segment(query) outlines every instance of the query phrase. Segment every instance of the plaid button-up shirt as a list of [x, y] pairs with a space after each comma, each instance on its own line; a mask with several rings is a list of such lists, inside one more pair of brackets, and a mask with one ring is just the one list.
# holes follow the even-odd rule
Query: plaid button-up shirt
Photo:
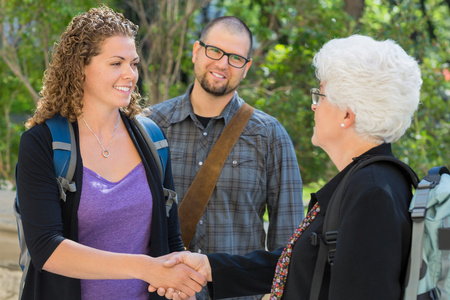
[[[190, 245], [189, 251], [205, 253], [224, 252], [232, 254], [243, 254], [266, 247], [266, 234], [264, 228], [263, 215], [267, 204], [270, 219], [267, 236], [267, 249], [272, 250], [285, 246], [295, 229], [303, 218], [302, 183], [298, 164], [292, 142], [283, 126], [274, 118], [259, 110], [255, 110], [250, 120], [227, 158], [207, 207], [197, 226], [195, 235]], [[151, 107], [150, 117], [163, 129], [169, 141], [172, 163], [173, 179], [180, 203], [206, 158], [225, 127], [244, 102], [236, 93], [220, 115], [211, 119], [206, 128], [197, 120], [190, 101], [191, 88], [187, 93]]]

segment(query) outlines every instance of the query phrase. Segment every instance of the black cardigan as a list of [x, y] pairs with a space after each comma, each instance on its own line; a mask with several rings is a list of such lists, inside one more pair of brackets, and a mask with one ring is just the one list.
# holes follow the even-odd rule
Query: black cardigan
[[[350, 180], [342, 202], [341, 219], [334, 265], [331, 269], [328, 264], [325, 270], [320, 299], [354, 299], [377, 300], [400, 299], [409, 254], [411, 233], [411, 223], [408, 208], [412, 196], [411, 183], [407, 176], [396, 166], [387, 162], [378, 162], [365, 167], [354, 174]], [[209, 285], [211, 293], [215, 299], [243, 295], [269, 293], [277, 261], [283, 248], [273, 252], [255, 251], [245, 256], [233, 256], [225, 254], [208, 254], [212, 270], [213, 283]], [[318, 252], [318, 246], [313, 246], [310, 241], [311, 232], [321, 233], [325, 214], [330, 198], [343, 177], [355, 162], [352, 162], [321, 189], [312, 196], [309, 209], [318, 201], [321, 209], [320, 213], [295, 244], [283, 299], [290, 300], [309, 299], [311, 284]], [[385, 155], [392, 156], [390, 144], [383, 144], [368, 151], [364, 156]]]
[[[74, 177], [77, 189], [75, 193], [67, 193], [67, 202], [59, 201], [59, 192], [56, 184], [50, 131], [46, 125], [36, 125], [22, 135], [20, 143], [17, 173], [17, 187], [26, 241], [32, 259], [27, 276], [22, 299], [81, 299], [80, 280], [54, 274], [41, 270], [44, 264], [59, 244], [65, 239], [78, 240], [78, 221], [77, 212], [79, 205], [82, 187], [83, 166], [80, 154], [78, 124], [73, 122], [77, 146], [77, 163]], [[129, 134], [138, 151], [144, 166], [153, 199], [153, 205], [150, 246], [150, 255], [154, 257], [160, 256], [171, 252], [184, 250], [181, 238], [176, 204], [173, 205], [168, 219], [166, 215], [165, 199], [157, 167], [149, 149], [133, 122], [122, 114], [122, 118]], [[173, 183], [169, 156], [164, 183], [167, 188], [173, 189]], [[150, 299], [164, 299], [152, 293]]]

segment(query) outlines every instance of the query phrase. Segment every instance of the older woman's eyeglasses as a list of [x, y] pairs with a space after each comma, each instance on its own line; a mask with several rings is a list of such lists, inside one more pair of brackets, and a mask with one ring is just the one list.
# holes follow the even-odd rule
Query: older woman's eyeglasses
[[218, 48], [214, 46], [204, 44], [202, 41], [199, 41], [200, 46], [204, 47], [205, 49], [205, 53], [208, 58], [215, 60], [220, 60], [225, 54], [228, 58], [228, 64], [236, 68], [242, 68], [251, 60], [249, 59], [244, 57], [236, 54], [228, 53], [219, 48]]
[[320, 89], [316, 88], [313, 88], [310, 90], [312, 103], [313, 105], [317, 105], [319, 103], [320, 97], [326, 97], [326, 95], [322, 94], [321, 95]]

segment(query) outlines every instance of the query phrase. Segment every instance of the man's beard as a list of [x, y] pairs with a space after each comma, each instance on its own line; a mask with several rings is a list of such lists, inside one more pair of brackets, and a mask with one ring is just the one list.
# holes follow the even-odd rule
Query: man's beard
[[230, 82], [228, 80], [227, 84], [221, 86], [217, 86], [209, 83], [205, 75], [200, 78], [198, 78], [200, 82], [201, 87], [208, 93], [217, 97], [222, 96], [228, 94], [233, 91], [236, 90], [240, 83], [239, 81], [235, 86], [230, 86]]

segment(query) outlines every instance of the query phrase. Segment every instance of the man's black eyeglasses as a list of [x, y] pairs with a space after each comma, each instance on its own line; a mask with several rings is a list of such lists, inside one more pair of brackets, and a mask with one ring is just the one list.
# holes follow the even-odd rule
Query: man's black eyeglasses
[[215, 60], [220, 60], [225, 54], [228, 58], [228, 64], [236, 68], [242, 68], [251, 60], [249, 59], [244, 57], [236, 54], [226, 52], [221, 49], [214, 46], [204, 44], [202, 41], [199, 41], [200, 46], [204, 47], [205, 49], [205, 55], [209, 58]]

